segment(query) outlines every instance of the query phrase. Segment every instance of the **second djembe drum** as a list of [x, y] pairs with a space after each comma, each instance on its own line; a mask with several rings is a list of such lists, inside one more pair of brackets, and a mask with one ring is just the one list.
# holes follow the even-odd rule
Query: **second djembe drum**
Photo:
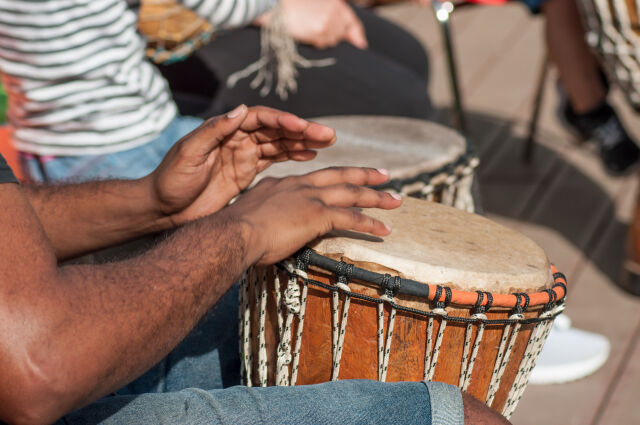
[[243, 377], [247, 385], [292, 385], [311, 384], [340, 379], [375, 379], [383, 381], [402, 381], [434, 380], [456, 385], [508, 417], [513, 413], [555, 317], [562, 310], [566, 289], [565, 279], [550, 264], [542, 249], [526, 237], [477, 215], [427, 201], [406, 198], [398, 210], [367, 210], [369, 214], [391, 225], [394, 232], [384, 239], [355, 233], [334, 233], [314, 242], [295, 257], [273, 267], [252, 268], [242, 277], [240, 292], [240, 344]]
[[473, 194], [472, 188], [475, 168], [479, 165], [479, 161], [465, 138], [455, 131], [438, 124], [423, 120], [410, 118], [383, 116], [362, 116], [349, 116], [321, 117], [314, 120], [322, 124], [336, 129], [337, 142], [329, 148], [320, 150], [317, 157], [311, 162], [299, 162], [289, 161], [272, 165], [257, 177], [283, 177], [289, 175], [304, 174], [311, 171], [332, 166], [360, 166], [389, 169], [391, 180], [386, 184], [377, 188], [434, 201], [472, 212], [478, 210], [478, 203]]

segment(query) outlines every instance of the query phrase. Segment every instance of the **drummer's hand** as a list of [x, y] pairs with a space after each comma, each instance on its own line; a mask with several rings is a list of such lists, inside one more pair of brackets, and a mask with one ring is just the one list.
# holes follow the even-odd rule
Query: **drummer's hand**
[[315, 149], [327, 147], [335, 142], [335, 131], [330, 128], [306, 121], [291, 114], [264, 107], [247, 107], [242, 105], [225, 115], [212, 118], [177, 142], [168, 153], [158, 168], [146, 178], [153, 196], [161, 211], [175, 226], [219, 210], [249, 185], [257, 174], [273, 163], [288, 160], [305, 161], [313, 159], [316, 155]]
[[[298, 41], [322, 49], [335, 46], [342, 41], [346, 41], [361, 49], [367, 48], [368, 44], [363, 24], [348, 4], [343, 0], [282, 0], [283, 18], [291, 36]], [[271, 18], [271, 12], [267, 12], [255, 21], [257, 25], [265, 25]]]
[[363, 187], [363, 185], [377, 185], [386, 182], [390, 175], [384, 170], [350, 167], [352, 168], [332, 168], [316, 171], [303, 176], [289, 177], [282, 179], [268, 178], [263, 180], [221, 213], [229, 215], [230, 219], [240, 220], [248, 226], [248, 252], [244, 253], [248, 265], [256, 263], [264, 265], [274, 263], [289, 256], [310, 241], [334, 229], [349, 230], [381, 236], [389, 235], [391, 229], [381, 222], [352, 207], [393, 209], [401, 205], [402, 201], [399, 196]]

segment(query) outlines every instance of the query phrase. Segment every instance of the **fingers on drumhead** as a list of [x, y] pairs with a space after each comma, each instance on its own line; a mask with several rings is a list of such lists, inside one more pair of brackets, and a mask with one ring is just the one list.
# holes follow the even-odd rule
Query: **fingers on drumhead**
[[380, 169], [360, 167], [332, 167], [312, 172], [304, 176], [310, 183], [316, 186], [326, 186], [345, 183], [349, 183], [359, 185], [379, 185], [389, 180], [389, 174], [384, 169]]
[[349, 208], [334, 208], [332, 211], [332, 225], [334, 229], [343, 230], [348, 230], [372, 234], [380, 236], [385, 236], [391, 233], [391, 228], [386, 224], [363, 213], [357, 209]]
[[402, 202], [399, 195], [392, 194], [353, 184], [347, 183], [319, 188], [319, 197], [325, 204], [340, 207], [380, 208], [387, 209], [397, 208]]

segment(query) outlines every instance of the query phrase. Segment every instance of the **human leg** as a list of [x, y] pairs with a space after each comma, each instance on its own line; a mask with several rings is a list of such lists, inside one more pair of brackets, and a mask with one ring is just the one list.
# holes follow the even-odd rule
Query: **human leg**
[[330, 382], [311, 386], [252, 388], [238, 386], [223, 390], [206, 391], [192, 388], [173, 393], [107, 397], [66, 417], [66, 424], [83, 423], [121, 424], [156, 423], [256, 424], [260, 423], [297, 424], [302, 423], [325, 424], [342, 423], [383, 424], [415, 424], [460, 425], [464, 423], [462, 396], [457, 388], [441, 383], [404, 382], [396, 383], [382, 383], [375, 381], [347, 381]]
[[574, 0], [549, 0], [542, 5], [541, 9], [546, 21], [545, 30], [546, 44], [550, 58], [557, 67], [560, 79], [574, 111], [578, 114], [586, 113], [592, 110], [605, 100], [606, 94], [606, 89], [601, 78], [598, 63], [585, 40], [585, 33], [576, 4]]
[[585, 34], [575, 0], [548, 0], [540, 6], [546, 20], [546, 43], [550, 58], [557, 67], [562, 87], [567, 92], [568, 102], [564, 110], [564, 117], [582, 139], [594, 141], [599, 146], [601, 158], [606, 169], [613, 173], [621, 173], [630, 169], [640, 159], [640, 151], [628, 134], [613, 108], [606, 101], [607, 91], [596, 59], [585, 40]]
[[[369, 11], [359, 11], [370, 38], [370, 49], [362, 50], [346, 43], [324, 50], [318, 50], [310, 46], [298, 45], [299, 53], [307, 59], [336, 58], [336, 65], [304, 69], [299, 69], [297, 93], [289, 93], [288, 99], [282, 100], [273, 91], [263, 98], [257, 90], [250, 87], [251, 77], [241, 80], [232, 89], [226, 86], [227, 77], [257, 60], [260, 55], [260, 30], [256, 28], [245, 28], [222, 35], [184, 62], [160, 68], [179, 99], [183, 92], [194, 94], [204, 86], [205, 93], [215, 93], [207, 110], [197, 114], [201, 116], [214, 114], [240, 102], [250, 104], [261, 104], [289, 111], [304, 117], [353, 114], [394, 115], [427, 118], [433, 113], [426, 90], [427, 78], [427, 62], [425, 52], [416, 40], [407, 33]], [[210, 77], [207, 81], [202, 78], [203, 70], [208, 70]]]
[[180, 116], [175, 118], [165, 130], [158, 137], [146, 144], [137, 148], [110, 154], [86, 156], [71, 156], [43, 158], [34, 156], [27, 153], [21, 153], [21, 166], [26, 177], [30, 180], [36, 182], [79, 181], [95, 179], [114, 178], [134, 179], [146, 176], [158, 166], [171, 146], [183, 136], [193, 130], [202, 123], [201, 119], [190, 117]]

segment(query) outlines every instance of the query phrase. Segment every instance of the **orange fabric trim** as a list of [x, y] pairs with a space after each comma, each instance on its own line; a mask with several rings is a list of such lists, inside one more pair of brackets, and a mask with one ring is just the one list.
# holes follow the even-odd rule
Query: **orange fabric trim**
[[18, 156], [18, 152], [13, 148], [11, 141], [12, 128], [8, 126], [0, 126], [0, 151], [12, 169], [14, 173], [19, 180], [22, 180], [22, 175]]

